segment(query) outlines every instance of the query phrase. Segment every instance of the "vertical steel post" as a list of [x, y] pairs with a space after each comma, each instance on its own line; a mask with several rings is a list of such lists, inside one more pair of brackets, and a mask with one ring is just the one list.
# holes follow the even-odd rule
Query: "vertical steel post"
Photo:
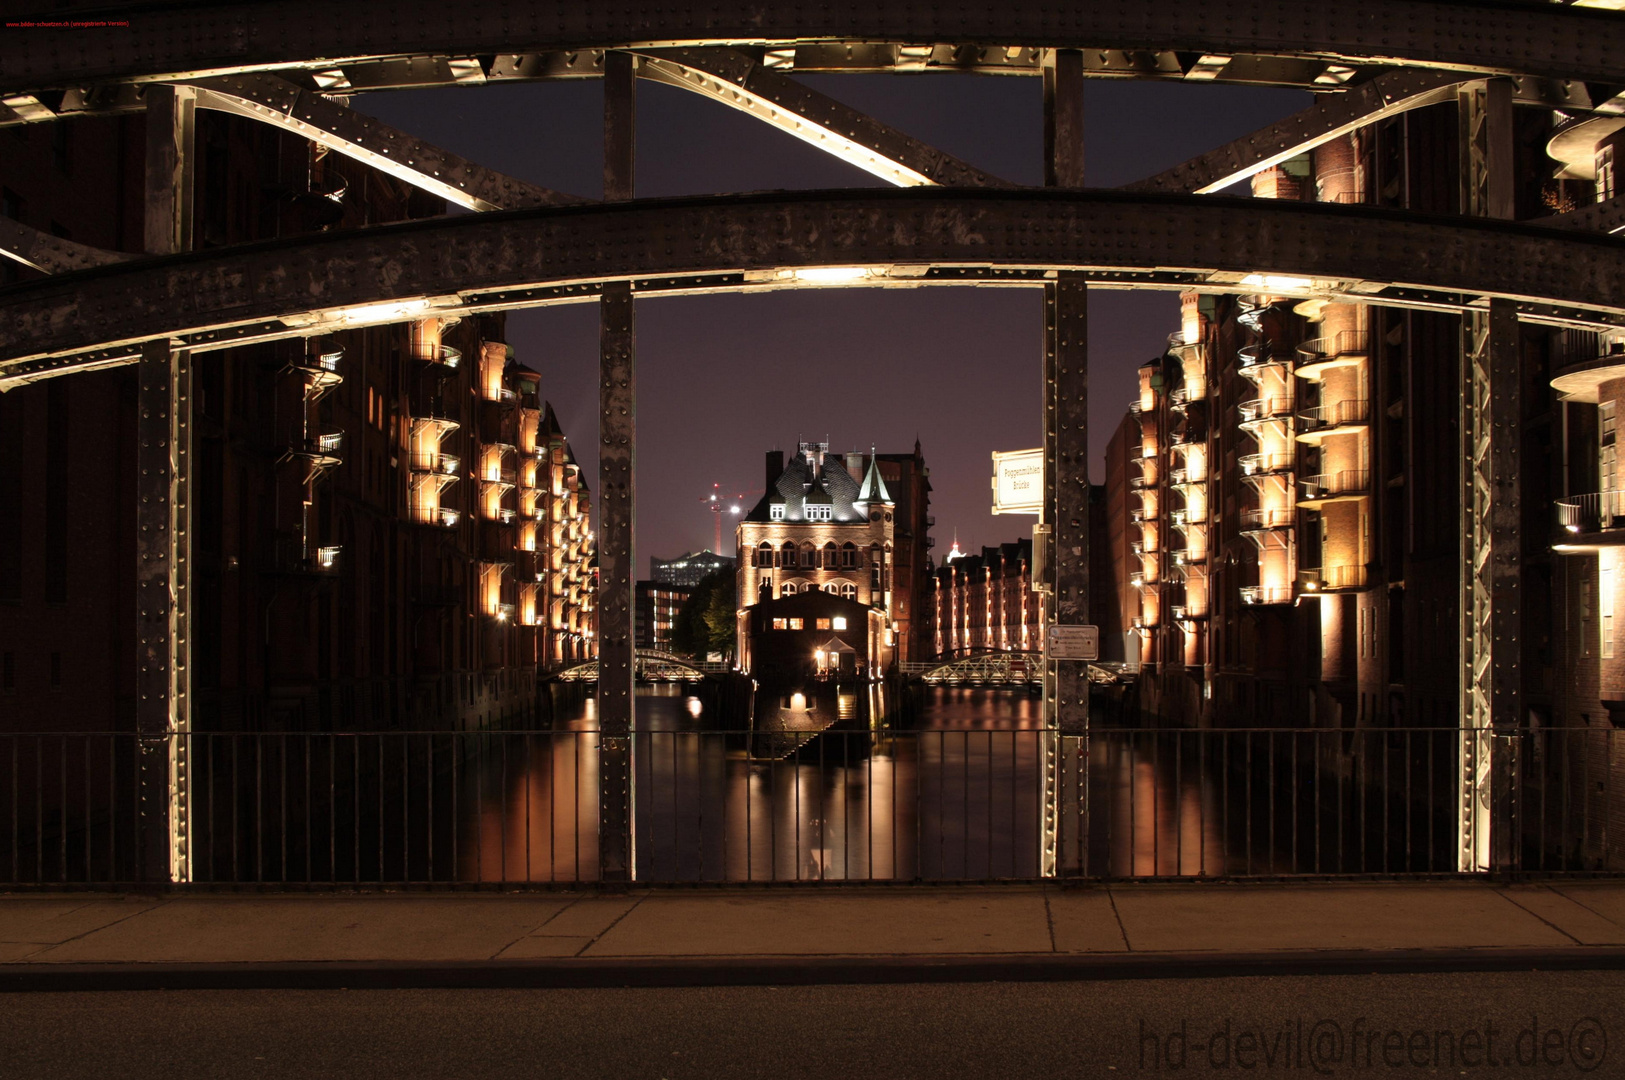
[[[1061, 272], [1045, 289], [1044, 421], [1045, 483], [1043, 558], [1049, 577], [1043, 599], [1043, 626], [1066, 624], [1087, 624], [1089, 612], [1087, 361], [1087, 287], [1082, 275]], [[1075, 826], [1085, 821], [1087, 769], [1081, 766], [1088, 723], [1088, 682], [1086, 662], [1045, 660], [1044, 713], [1046, 724], [1063, 732], [1046, 746], [1044, 768], [1043, 875], [1058, 874], [1065, 761], [1080, 762], [1074, 782], [1078, 803]], [[1084, 183], [1083, 130], [1083, 59], [1079, 50], [1055, 50], [1044, 59], [1045, 186], [1081, 189]]]
[[[1512, 301], [1494, 299], [1486, 309], [1463, 316], [1460, 417], [1462, 543], [1459, 611], [1461, 638], [1458, 821], [1458, 871], [1482, 872], [1504, 863], [1515, 845], [1507, 834], [1492, 848], [1493, 807], [1509, 801], [1496, 798], [1495, 785], [1495, 753], [1506, 753], [1508, 740], [1492, 738], [1492, 730], [1515, 731], [1521, 717], [1521, 560], [1519, 461], [1520, 342], [1517, 314]], [[1512, 86], [1508, 79], [1491, 79], [1464, 87], [1458, 96], [1461, 144], [1462, 213], [1510, 220], [1514, 216]], [[1503, 832], [1514, 824], [1510, 815], [1502, 817]]]
[[[149, 881], [188, 881], [191, 876], [189, 798], [190, 700], [190, 547], [191, 369], [189, 353], [160, 340], [144, 346], [138, 370], [137, 591], [137, 661], [136, 714], [138, 734], [138, 878]], [[147, 113], [145, 247], [150, 254], [170, 254], [191, 248], [194, 109], [193, 91], [183, 87], [153, 86], [146, 91]]]
[[[635, 337], [634, 308], [629, 282], [606, 285], [601, 297], [600, 444], [599, 486], [601, 505], [599, 540], [599, 674], [597, 701], [600, 732], [600, 872], [604, 882], [629, 882], [635, 874], [635, 853], [633, 829], [632, 749], [635, 679], [634, 613]], [[609, 52], [604, 59], [605, 200], [632, 198], [635, 126], [635, 58], [627, 52]]]

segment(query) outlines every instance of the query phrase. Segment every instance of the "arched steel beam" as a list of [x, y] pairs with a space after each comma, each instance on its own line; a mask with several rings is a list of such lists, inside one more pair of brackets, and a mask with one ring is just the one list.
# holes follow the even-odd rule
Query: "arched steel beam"
[[1384, 75], [1337, 95], [1327, 95], [1307, 109], [1154, 176], [1126, 185], [1124, 191], [1179, 193], [1204, 193], [1219, 190], [1365, 125], [1405, 111], [1455, 99], [1456, 88], [1464, 81], [1457, 73], [1405, 69]]
[[691, 91], [739, 110], [897, 186], [941, 185], [955, 187], [1014, 187], [1010, 182], [1000, 179], [766, 67], [740, 50], [720, 48], [653, 50], [639, 53], [638, 73], [641, 77]]
[[1136, 196], [1104, 191], [948, 191], [932, 188], [641, 201], [445, 218], [160, 258], [66, 275], [0, 290], [0, 385], [129, 361], [145, 340], [166, 339], [195, 350], [444, 313], [468, 313], [591, 299], [605, 282], [630, 280], [641, 295], [835, 285], [1042, 284], [1054, 271], [1074, 271], [1107, 285], [1353, 298], [1363, 302], [1459, 311], [1492, 298], [1511, 299], [1530, 319], [1593, 326], [1625, 323], [1625, 241], [1601, 235], [1347, 206], [1204, 196]]
[[51, 274], [74, 271], [136, 259], [140, 256], [93, 247], [39, 231], [7, 218], [0, 217], [0, 254], [36, 270]]
[[576, 204], [590, 201], [552, 191], [481, 166], [269, 74], [245, 74], [193, 82], [198, 107], [231, 113], [277, 126], [469, 209], [482, 211]]
[[1374, 63], [1625, 84], [1625, 22], [1616, 13], [1534, 2], [1485, 4], [1462, 0], [1380, 0], [1308, 4], [1298, 0], [1021, 0], [992, 5], [831, 0], [779, 14], [756, 0], [677, 0], [659, 5], [607, 5], [599, 0], [492, 0], [477, 4], [436, 0], [347, 0], [340, 19], [328, 0], [239, 3], [111, 1], [101, 6], [103, 18], [128, 9], [131, 27], [105, 31], [28, 31], [0, 36], [0, 97], [129, 80], [169, 81], [258, 70], [317, 69], [362, 59], [503, 58], [543, 52], [633, 47], [896, 43], [916, 48], [940, 44], [1069, 47], [1096, 52], [1162, 50], [1219, 58], [1256, 55], [1306, 58], [1337, 65]]
[[1561, 229], [1585, 230], [1606, 233], [1615, 233], [1625, 230], [1625, 196], [1617, 196], [1603, 202], [1592, 204], [1566, 213], [1556, 214], [1531, 220], [1529, 224]]

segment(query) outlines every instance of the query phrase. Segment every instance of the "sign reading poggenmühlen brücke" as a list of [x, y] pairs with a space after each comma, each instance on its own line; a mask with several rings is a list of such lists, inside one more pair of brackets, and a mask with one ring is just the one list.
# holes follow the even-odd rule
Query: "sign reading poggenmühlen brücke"
[[1043, 449], [1000, 452], [992, 452], [993, 470], [992, 484], [993, 494], [992, 514], [1041, 514], [1044, 495], [1044, 472]]
[[1050, 625], [1046, 640], [1046, 659], [1054, 660], [1096, 661], [1099, 657], [1099, 627], [1092, 625]]

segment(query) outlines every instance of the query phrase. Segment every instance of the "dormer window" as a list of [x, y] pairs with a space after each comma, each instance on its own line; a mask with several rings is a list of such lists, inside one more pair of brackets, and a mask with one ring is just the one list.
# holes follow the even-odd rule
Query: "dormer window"
[[775, 521], [780, 521], [784, 520], [785, 509], [784, 504], [780, 503], [770, 505], [770, 520]]
[[811, 521], [832, 521], [832, 506], [827, 504], [814, 504], [806, 506], [806, 520]]

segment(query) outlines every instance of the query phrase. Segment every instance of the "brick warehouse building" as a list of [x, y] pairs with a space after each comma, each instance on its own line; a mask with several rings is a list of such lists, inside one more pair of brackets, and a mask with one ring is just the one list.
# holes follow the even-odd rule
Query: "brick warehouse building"
[[[201, 355], [194, 362], [192, 668], [197, 726], [230, 729], [479, 724], [527, 715], [534, 701], [537, 667], [592, 654], [594, 557], [588, 491], [545, 397], [545, 375], [516, 362], [497, 315], [455, 323], [411, 322]], [[9, 456], [0, 493], [0, 727], [29, 730], [126, 728], [133, 718], [136, 550], [134, 532], [136, 369], [124, 368], [30, 386], [0, 396], [0, 445]], [[193, 230], [196, 248], [441, 214], [444, 202], [309, 143], [248, 120], [200, 111]], [[29, 225], [109, 250], [142, 250], [143, 116], [90, 119], [0, 131], [0, 212]], [[8, 281], [32, 273], [4, 259]]]
[[[1107, 451], [1109, 504], [1115, 579], [1144, 669], [1139, 690], [1153, 722], [1206, 726], [1449, 727], [1458, 724], [1462, 475], [1457, 431], [1462, 379], [1462, 321], [1454, 315], [1282, 297], [1261, 280], [1259, 293], [1237, 297], [1188, 294], [1168, 351], [1140, 368], [1140, 392]], [[1622, 598], [1616, 556], [1625, 537], [1614, 448], [1614, 413], [1625, 396], [1625, 339], [1520, 325], [1521, 548], [1523, 725], [1609, 729], [1625, 719], [1625, 655], [1617, 645], [1613, 614]], [[1458, 137], [1453, 102], [1387, 119], [1254, 176], [1257, 197], [1365, 204], [1454, 213], [1464, 198], [1455, 155], [1435, 152]], [[1612, 155], [1625, 121], [1572, 123], [1533, 109], [1515, 111], [1516, 186], [1512, 218], [1526, 220], [1613, 195]], [[1604, 769], [1602, 752], [1587, 768]]]
[[924, 600], [929, 571], [929, 480], [918, 442], [911, 455], [831, 454], [826, 443], [802, 443], [787, 463], [781, 450], [766, 454], [766, 491], [736, 527], [738, 558], [738, 654], [742, 669], [750, 670], [750, 608], [760, 602], [821, 589], [880, 611], [885, 618], [865, 652], [872, 670], [932, 654]]

